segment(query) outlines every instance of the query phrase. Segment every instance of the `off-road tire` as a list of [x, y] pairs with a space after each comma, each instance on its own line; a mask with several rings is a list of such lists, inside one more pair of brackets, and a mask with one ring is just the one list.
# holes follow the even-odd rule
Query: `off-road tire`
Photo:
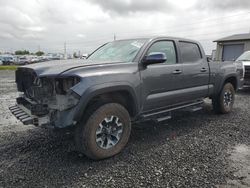
[[[90, 106], [82, 120], [77, 126], [75, 132], [75, 141], [77, 150], [85, 154], [89, 158], [94, 160], [98, 160], [108, 158], [113, 156], [117, 154], [124, 148], [128, 141], [130, 136], [131, 128], [131, 123], [130, 116], [127, 110], [122, 105], [115, 103], [109, 103], [105, 104], [101, 103], [97, 103]], [[99, 125], [107, 116], [115, 116], [119, 118], [123, 125], [123, 131], [121, 135], [120, 139], [117, 144], [112, 147], [108, 149], [104, 149], [99, 146], [96, 141], [96, 132]]]
[[[219, 95], [218, 95], [212, 99], [213, 109], [217, 114], [226, 114], [231, 112], [232, 110], [235, 98], [235, 90], [232, 84], [230, 83], [226, 83], [223, 87]], [[225, 105], [225, 96], [226, 92], [230, 92], [232, 95], [232, 103], [231, 101], [230, 105]]]

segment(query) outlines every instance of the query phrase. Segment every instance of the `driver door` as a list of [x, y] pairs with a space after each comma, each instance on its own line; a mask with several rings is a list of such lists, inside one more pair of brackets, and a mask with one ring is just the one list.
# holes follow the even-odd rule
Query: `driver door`
[[142, 98], [143, 112], [160, 108], [170, 106], [179, 102], [181, 102], [181, 91], [177, 91], [182, 88], [182, 64], [178, 63], [177, 53], [176, 48], [175, 42], [170, 40], [160, 40], [162, 41], [157, 41], [152, 44], [148, 49], [145, 55], [154, 52], [161, 52], [166, 54], [167, 59], [164, 63], [154, 64], [149, 65], [141, 70], [141, 79], [143, 83], [142, 86]]

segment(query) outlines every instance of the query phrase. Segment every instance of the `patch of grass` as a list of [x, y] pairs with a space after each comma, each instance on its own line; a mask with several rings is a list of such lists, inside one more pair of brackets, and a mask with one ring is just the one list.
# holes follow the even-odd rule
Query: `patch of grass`
[[16, 70], [18, 66], [14, 65], [0, 65], [0, 70]]

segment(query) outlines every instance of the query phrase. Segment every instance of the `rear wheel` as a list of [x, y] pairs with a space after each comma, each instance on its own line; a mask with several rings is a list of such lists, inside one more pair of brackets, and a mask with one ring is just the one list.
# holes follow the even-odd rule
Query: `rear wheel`
[[113, 156], [117, 154], [124, 148], [128, 141], [130, 135], [131, 127], [130, 117], [128, 112], [122, 105], [115, 103], [109, 103], [99, 106], [92, 106], [83, 121], [78, 124], [75, 135], [76, 145], [79, 151], [83, 152], [88, 157], [95, 160], [107, 158]]
[[232, 110], [235, 98], [235, 90], [232, 84], [230, 83], [226, 83], [223, 88], [219, 95], [218, 96], [213, 98], [212, 103], [213, 101], [213, 108], [216, 113], [221, 113], [223, 114], [230, 113]]

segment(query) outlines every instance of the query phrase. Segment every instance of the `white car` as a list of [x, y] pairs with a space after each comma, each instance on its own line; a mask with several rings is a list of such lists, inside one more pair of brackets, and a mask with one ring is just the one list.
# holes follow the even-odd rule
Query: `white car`
[[3, 63], [0, 59], [0, 65], [3, 65]]
[[245, 85], [246, 85], [250, 86], [250, 51], [246, 51], [239, 57], [238, 57], [236, 61], [242, 62], [243, 68], [244, 84]]
[[29, 63], [29, 61], [24, 55], [23, 57], [19, 57], [19, 59], [17, 63], [19, 65], [25, 65]]

